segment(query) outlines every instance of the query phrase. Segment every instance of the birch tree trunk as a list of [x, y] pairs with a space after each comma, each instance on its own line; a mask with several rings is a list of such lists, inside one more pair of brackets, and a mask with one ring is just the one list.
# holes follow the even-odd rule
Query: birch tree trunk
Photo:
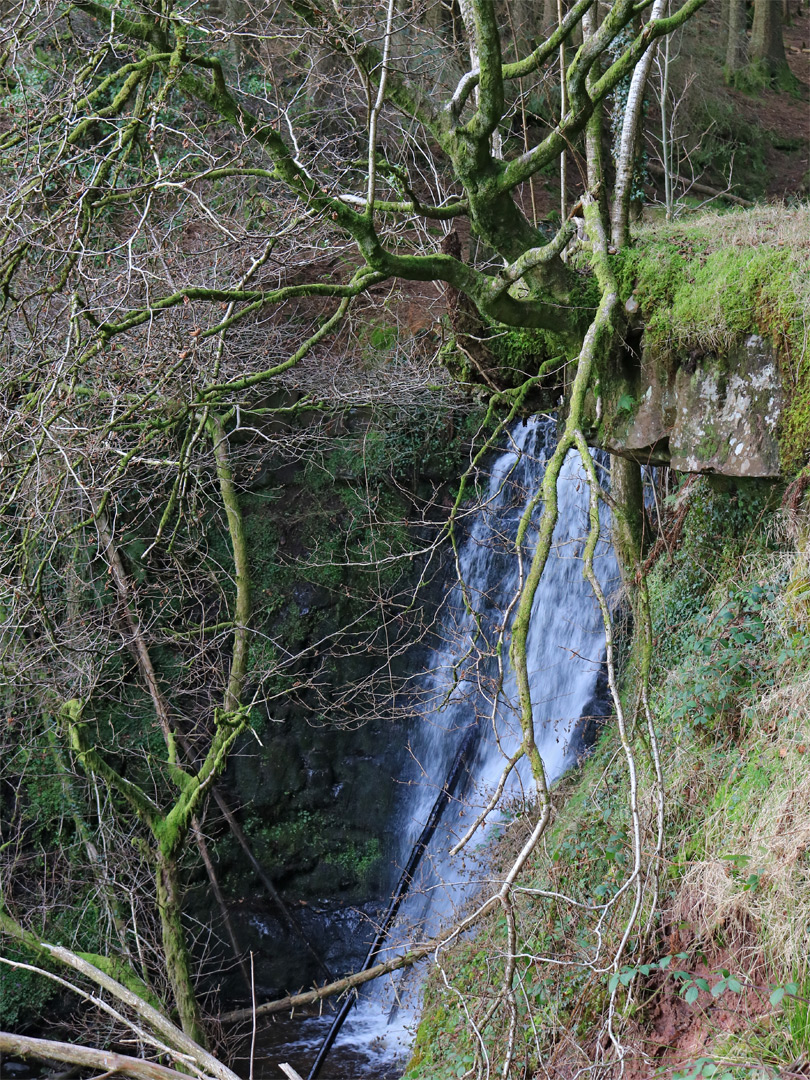
[[[614, 246], [623, 246], [629, 241], [629, 215], [634, 171], [636, 162], [640, 124], [645, 89], [654, 54], [652, 49], [648, 48], [636, 65], [630, 83], [622, 126], [619, 152], [616, 164], [616, 175], [612, 213], [612, 238]], [[650, 16], [651, 20], [660, 18], [666, 7], [668, 0], [655, 0]]]
[[[464, 25], [468, 48], [471, 70], [476, 71], [480, 70], [480, 61], [475, 20], [475, 0], [459, 0], [459, 5]], [[491, 148], [492, 156], [497, 159], [503, 159], [502, 140], [500, 132], [496, 129], [491, 136]], [[479, 103], [479, 91], [477, 87], [474, 93], [475, 103]]]

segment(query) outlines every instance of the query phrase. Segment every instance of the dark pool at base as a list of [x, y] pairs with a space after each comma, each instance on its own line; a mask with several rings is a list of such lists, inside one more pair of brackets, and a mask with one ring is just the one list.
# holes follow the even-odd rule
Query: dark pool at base
[[[333, 1013], [321, 1017], [283, 1018], [260, 1022], [257, 1030], [253, 1072], [254, 1080], [284, 1080], [279, 1063], [288, 1062], [305, 1080], [332, 1022]], [[399, 1080], [407, 1063], [407, 1048], [393, 1049], [382, 1044], [384, 1025], [379, 1021], [380, 1037], [370, 1037], [361, 1015], [340, 1036], [322, 1069], [319, 1080]], [[248, 1033], [240, 1046], [234, 1069], [242, 1077], [250, 1076], [249, 1057], [251, 1037]]]

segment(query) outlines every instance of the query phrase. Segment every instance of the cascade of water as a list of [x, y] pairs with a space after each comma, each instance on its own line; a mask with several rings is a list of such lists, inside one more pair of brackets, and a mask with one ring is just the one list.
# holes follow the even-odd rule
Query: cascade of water
[[[520, 743], [515, 684], [506, 662], [502, 682], [497, 663], [498, 641], [505, 626], [507, 631], [500, 651], [505, 660], [508, 650], [508, 629], [519, 584], [515, 542], [518, 524], [528, 501], [537, 491], [554, 444], [555, 424], [536, 418], [514, 427], [503, 450], [490, 465], [488, 476], [479, 478], [481, 501], [471, 518], [457, 559], [463, 584], [453, 585], [440, 624], [437, 643], [413, 685], [419, 719], [410, 745], [415, 768], [404, 793], [397, 829], [403, 866], [439, 794], [461, 743], [475, 746], [467, 755], [466, 774], [446, 808], [390, 936], [389, 947], [433, 934], [446, 923], [487, 875], [486, 866], [476, 851], [485, 832], [462, 854], [452, 859], [449, 850], [491, 798], [506, 761]], [[582, 571], [581, 555], [588, 528], [588, 488], [579, 458], [572, 452], [564, 464], [558, 486], [559, 515], [551, 557], [535, 598], [528, 648], [531, 691], [538, 745], [551, 783], [574, 761], [578, 722], [593, 709], [605, 650], [600, 613]], [[391, 984], [371, 988], [350, 1017], [335, 1047], [367, 1045], [370, 1058], [406, 1052], [407, 1031], [418, 1004], [409, 975], [399, 975]], [[520, 765], [507, 784], [503, 805], [533, 798], [528, 770]], [[617, 567], [606, 540], [597, 547], [596, 570], [608, 592]], [[524, 562], [527, 567], [537, 536], [530, 528], [525, 541]]]

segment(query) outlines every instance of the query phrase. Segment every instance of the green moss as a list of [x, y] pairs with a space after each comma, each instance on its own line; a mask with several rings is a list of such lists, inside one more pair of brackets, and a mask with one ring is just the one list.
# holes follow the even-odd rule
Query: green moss
[[350, 874], [356, 883], [361, 885], [369, 880], [372, 875], [378, 868], [382, 855], [382, 847], [378, 838], [374, 837], [363, 841], [349, 841], [338, 850], [327, 852], [324, 856], [324, 861]]
[[712, 458], [719, 452], [721, 443], [712, 423], [707, 423], [701, 439], [695, 448], [695, 453], [699, 459], [708, 460]]
[[371, 836], [337, 818], [330, 809], [308, 809], [300, 807], [283, 821], [267, 824], [265, 814], [247, 814], [246, 827], [262, 864], [281, 873], [293, 872], [306, 875], [320, 888], [350, 892], [362, 898], [377, 887], [377, 877], [383, 869], [383, 846], [379, 836]]
[[712, 806], [713, 810], [722, 812], [729, 821], [744, 821], [750, 816], [752, 808], [758, 805], [776, 782], [780, 771], [780, 759], [775, 748], [770, 748], [754, 757], [735, 761], [723, 782], [718, 787]]
[[164, 1005], [151, 989], [133, 970], [130, 966], [117, 958], [95, 953], [80, 953], [81, 958], [92, 964], [110, 977], [116, 980], [148, 1004], [159, 1011], [163, 1011]]
[[[58, 991], [55, 983], [46, 977], [29, 971], [11, 968], [3, 964], [0, 968], [0, 1014], [3, 1020], [3, 1027], [11, 1031], [23, 1029], [27, 1026], [41, 1021]], [[9, 960], [42, 966], [43, 958], [17, 945], [3, 940], [3, 955]]]
[[709, 249], [709, 241], [698, 233], [668, 229], [618, 256], [620, 279], [624, 293], [633, 293], [639, 302], [644, 323], [646, 344], [670, 352], [691, 349], [707, 352], [734, 344], [742, 335], [754, 332], [778, 341], [784, 336], [784, 318], [799, 318], [798, 298], [790, 280], [799, 266], [792, 251], [767, 247]]
[[544, 363], [558, 359], [561, 365], [571, 354], [571, 345], [552, 331], [532, 329], [520, 329], [499, 327], [494, 329], [492, 337], [486, 343], [498, 363], [498, 382], [503, 388], [513, 389], [519, 387], [529, 378], [537, 374]]
[[786, 476], [798, 475], [807, 465], [810, 448], [810, 356], [805, 355], [795, 364], [795, 370], [787, 373], [786, 383], [787, 399], [780, 421], [780, 463]]

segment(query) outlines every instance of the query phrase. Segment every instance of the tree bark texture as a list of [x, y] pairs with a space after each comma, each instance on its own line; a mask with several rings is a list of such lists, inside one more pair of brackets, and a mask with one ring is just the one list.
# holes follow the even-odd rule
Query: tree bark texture
[[[617, 159], [612, 220], [612, 238], [615, 246], [624, 246], [629, 240], [629, 227], [630, 205], [633, 192], [633, 183], [639, 148], [642, 110], [646, 85], [655, 50], [650, 47], [637, 63], [632, 75], [622, 125], [619, 154]], [[664, 11], [667, 0], [655, 0], [649, 20], [659, 19]]]
[[10, 1033], [0, 1032], [0, 1053], [6, 1053], [25, 1058], [34, 1058], [45, 1061], [57, 1061], [95, 1070], [105, 1075], [118, 1074], [134, 1077], [138, 1080], [183, 1080], [184, 1074], [155, 1063], [142, 1059], [54, 1040], [31, 1038]]
[[633, 585], [643, 548], [644, 518], [641, 470], [639, 463], [611, 454], [610, 485], [611, 495], [614, 506], [612, 538], [623, 580], [629, 585]]
[[182, 890], [180, 885], [176, 860], [159, 853], [156, 870], [157, 904], [161, 923], [162, 941], [167, 973], [171, 985], [181, 1029], [191, 1038], [203, 1047], [207, 1047], [207, 1040], [193, 985], [190, 959], [182, 922]]
[[783, 40], [782, 28], [781, 5], [770, 0], [755, 0], [753, 25], [751, 39], [751, 60], [762, 62], [770, 74], [776, 74], [778, 68], [786, 62]]
[[746, 0], [727, 0], [728, 8], [728, 32], [725, 65], [726, 80], [732, 81], [735, 74], [744, 67], [746, 60]]

